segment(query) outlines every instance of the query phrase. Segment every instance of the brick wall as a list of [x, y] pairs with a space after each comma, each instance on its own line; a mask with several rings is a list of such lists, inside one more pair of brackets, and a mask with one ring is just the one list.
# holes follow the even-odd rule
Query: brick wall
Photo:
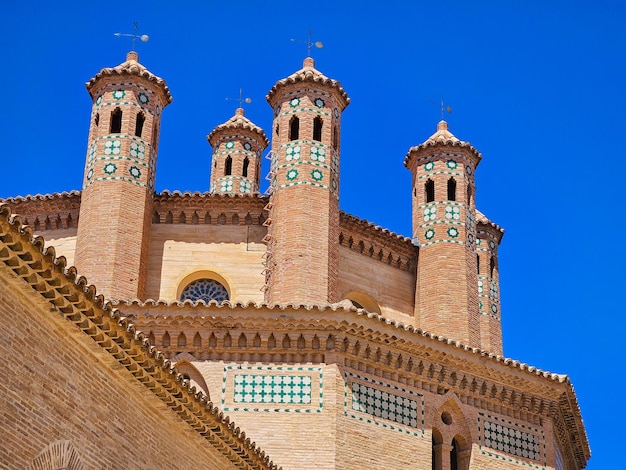
[[0, 356], [4, 359], [0, 371], [0, 412], [2, 423], [0, 430], [0, 468], [24, 468], [51, 443], [58, 440], [69, 440], [86, 468], [165, 468], [169, 469], [212, 468], [226, 469], [234, 467], [142, 385], [133, 378], [95, 344], [90, 338], [63, 319], [58, 312], [50, 310], [50, 305], [21, 281], [17, 282], [7, 268], [0, 268]]

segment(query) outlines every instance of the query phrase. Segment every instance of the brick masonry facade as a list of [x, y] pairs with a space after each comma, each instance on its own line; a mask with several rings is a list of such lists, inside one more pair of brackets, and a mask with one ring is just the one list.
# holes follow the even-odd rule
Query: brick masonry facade
[[[284, 469], [499, 469], [572, 470], [584, 468], [590, 454], [574, 391], [566, 376], [551, 374], [503, 357], [497, 251], [504, 231], [476, 209], [474, 175], [482, 155], [450, 133], [444, 121], [430, 138], [409, 150], [404, 162], [413, 175], [413, 236], [398, 235], [338, 210], [341, 114], [350, 101], [340, 84], [320, 73], [310, 57], [296, 73], [277, 82], [267, 96], [273, 115], [269, 196], [259, 195], [260, 157], [270, 141], [240, 110], [207, 136], [214, 152], [210, 193], [153, 193], [160, 114], [171, 99], [166, 83], [146, 70], [132, 52], [121, 66], [100, 71], [88, 84], [93, 104], [83, 190], [70, 193], [5, 200], [46, 242], [31, 240], [0, 209], [0, 352], [7, 366], [2, 371], [0, 397], [10, 406], [1, 433], [0, 465], [23, 468], [56, 452], [81, 461], [85, 468], [273, 468], [267, 456]], [[66, 263], [75, 267], [97, 290], [75, 282], [76, 270], [62, 271]], [[151, 360], [158, 357], [177, 368], [161, 374]], [[112, 301], [119, 318], [95, 299], [95, 292]], [[246, 436], [262, 448], [241, 449]], [[55, 247], [45, 258], [41, 244]]]

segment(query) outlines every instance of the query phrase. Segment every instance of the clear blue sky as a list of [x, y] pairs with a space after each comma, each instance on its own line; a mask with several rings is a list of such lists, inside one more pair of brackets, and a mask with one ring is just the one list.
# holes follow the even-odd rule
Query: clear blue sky
[[440, 118], [439, 101], [442, 93], [454, 112], [445, 116], [454, 135], [470, 142], [484, 155], [477, 172], [477, 207], [506, 231], [500, 250], [500, 265], [505, 355], [549, 371], [568, 374], [575, 385], [592, 449], [591, 470], [611, 469], [626, 413], [618, 401], [625, 390], [622, 340], [625, 325], [624, 282], [625, 248], [621, 238], [626, 232], [623, 163], [626, 153], [626, 64], [625, 3], [618, 1], [490, 1], [468, 2], [366, 1], [294, 1], [181, 2], [112, 0], [107, 2], [82, 2], [69, 9], [63, 2], [6, 2], [1, 8], [0, 89], [4, 90], [0, 126], [0, 197], [81, 189], [91, 102], [83, 84], [102, 68], [123, 62], [131, 40], [113, 36], [115, 32], [132, 33], [135, 20], [151, 41], [136, 44], [142, 64], [167, 81], [175, 101], [164, 111], [156, 189], [208, 191], [211, 153], [205, 135], [234, 114], [239, 88], [254, 101], [246, 107], [246, 116], [270, 133], [272, 112], [264, 97], [275, 82], [300, 68], [307, 46], [290, 42], [290, 37], [306, 41], [308, 28], [325, 47], [313, 53], [318, 69], [343, 84], [352, 101], [342, 117], [341, 209], [403, 235], [410, 235], [410, 174], [402, 164], [407, 151], [433, 133]]

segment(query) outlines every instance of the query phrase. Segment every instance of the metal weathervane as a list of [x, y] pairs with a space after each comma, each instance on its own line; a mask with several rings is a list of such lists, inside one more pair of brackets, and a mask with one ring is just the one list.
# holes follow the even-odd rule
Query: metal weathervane
[[[441, 95], [441, 102], [439, 105], [441, 108], [441, 120], [444, 121], [445, 113], [452, 114], [452, 109], [450, 106], [446, 106], [444, 101], [443, 98], [443, 92]], [[437, 104], [434, 100], [430, 100], [431, 103], [436, 104]]]
[[138, 38], [143, 42], [148, 42], [149, 38], [149, 36], [144, 34], [139, 36], [138, 31], [139, 27], [137, 22], [134, 22], [134, 26], [135, 32], [134, 34], [122, 33], [116, 32], [118, 33], [114, 33], [114, 36], [119, 37], [131, 37], [132, 39], [132, 51], [135, 51], [135, 46], [137, 38]]
[[244, 98], [243, 95], [242, 89], [240, 87], [239, 92], [239, 98], [225, 98], [225, 100], [230, 101], [236, 100], [239, 101], [239, 108], [243, 108], [243, 103], [250, 104], [252, 101], [252, 99], [248, 97]]
[[307, 41], [300, 40], [296, 39], [290, 39], [291, 42], [298, 43], [306, 43], [307, 45], [307, 57], [311, 57], [311, 50], [312, 46], [314, 46], [319, 49], [323, 48], [323, 43], [320, 41], [312, 42], [311, 37], [311, 31], [309, 28], [308, 32], [308, 36]]

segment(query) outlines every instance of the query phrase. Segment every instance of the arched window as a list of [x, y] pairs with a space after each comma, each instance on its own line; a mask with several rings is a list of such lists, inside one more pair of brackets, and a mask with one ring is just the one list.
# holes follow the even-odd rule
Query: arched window
[[470, 184], [468, 184], [467, 189], [467, 203], [469, 207], [471, 207], [472, 199], [472, 189]]
[[322, 139], [322, 129], [323, 123], [322, 119], [319, 116], [314, 119], [313, 126], [313, 140], [317, 141], [321, 141]]
[[494, 277], [494, 273], [496, 266], [495, 257], [492, 256], [490, 260], [490, 276], [492, 280]]
[[334, 149], [337, 150], [338, 146], [338, 130], [337, 126], [335, 126], [333, 127], [332, 140], [332, 144]]
[[456, 438], [453, 438], [451, 445], [450, 456], [450, 470], [458, 470], [458, 466], [459, 458], [458, 460], [459, 445]]
[[429, 178], [425, 184], [425, 190], [426, 202], [433, 202], [435, 198], [435, 188], [434, 181], [430, 179]]
[[141, 112], [137, 114], [136, 121], [135, 132], [135, 136], [140, 137], [142, 136], [142, 132], [145, 121], [145, 117], [144, 113]]
[[250, 161], [249, 161], [248, 157], [246, 157], [243, 162], [242, 176], [247, 177], [248, 175], [248, 169]]
[[362, 292], [357, 291], [353, 291], [348, 293], [343, 297], [351, 301], [353, 305], [357, 308], [362, 308], [370, 312], [375, 313], [381, 313], [380, 307], [376, 301], [370, 296]]
[[295, 116], [293, 116], [290, 121], [289, 126], [290, 124], [289, 131], [289, 139], [290, 141], [297, 140], [299, 137], [299, 118]]
[[431, 451], [431, 470], [442, 470], [442, 460], [441, 449], [443, 441], [441, 434], [438, 429], [432, 428]]
[[111, 114], [110, 129], [110, 133], [119, 133], [121, 132], [122, 120], [122, 111], [119, 107], [114, 109]]
[[456, 182], [454, 178], [450, 178], [447, 183], [447, 199], [450, 201], [456, 201]]
[[97, 127], [99, 126], [99, 122], [100, 116], [99, 118], [99, 113], [96, 113], [94, 120], [94, 126]]
[[180, 300], [183, 301], [187, 300], [196, 301], [202, 300], [207, 303], [213, 299], [219, 303], [229, 300], [229, 294], [226, 288], [219, 282], [213, 279], [203, 278], [205, 279], [197, 279], [186, 286], [181, 293]]
[[196, 387], [196, 389], [200, 389], [210, 398], [209, 390], [206, 382], [204, 378], [198, 369], [191, 363], [186, 360], [180, 360], [175, 365], [176, 370], [181, 374], [182, 378], [191, 382], [191, 385]]
[[226, 159], [225, 164], [225, 175], [227, 176], [232, 174], [232, 159], [229, 155]]

